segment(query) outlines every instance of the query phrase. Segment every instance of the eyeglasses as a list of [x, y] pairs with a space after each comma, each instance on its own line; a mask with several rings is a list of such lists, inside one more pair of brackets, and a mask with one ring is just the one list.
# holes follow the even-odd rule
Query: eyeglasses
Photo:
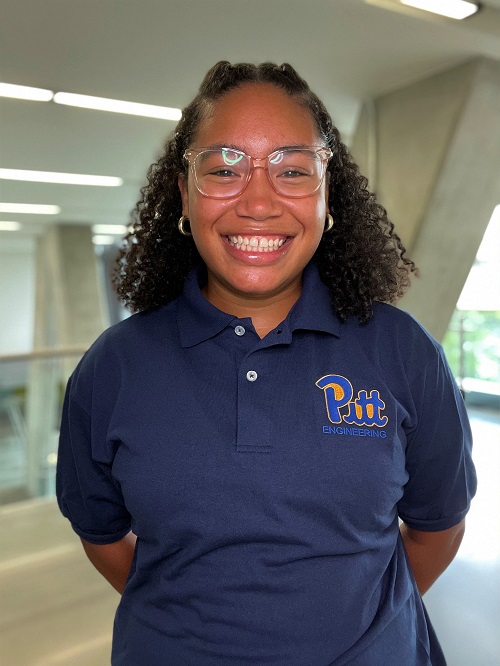
[[272, 187], [278, 194], [288, 197], [298, 198], [310, 196], [319, 189], [324, 179], [327, 163], [333, 154], [330, 148], [325, 147], [309, 146], [311, 147], [284, 148], [273, 152], [265, 158], [255, 158], [241, 151], [228, 147], [191, 149], [185, 150], [184, 157], [191, 167], [197, 189], [203, 196], [220, 199], [235, 197], [241, 194], [247, 185], [255, 168], [265, 168]]

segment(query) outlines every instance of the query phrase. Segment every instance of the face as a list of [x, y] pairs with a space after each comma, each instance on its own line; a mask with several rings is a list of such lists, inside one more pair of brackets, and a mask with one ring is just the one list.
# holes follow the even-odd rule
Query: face
[[[246, 189], [238, 196], [228, 199], [207, 198], [197, 190], [191, 169], [187, 178], [179, 177], [184, 215], [189, 218], [194, 241], [208, 269], [207, 295], [217, 292], [219, 308], [222, 294], [230, 302], [239, 299], [272, 299], [294, 294], [296, 299], [300, 293], [302, 272], [316, 250], [323, 232], [327, 208], [327, 192], [325, 180], [315, 194], [302, 198], [288, 198], [273, 191], [264, 168], [255, 168]], [[201, 123], [191, 148], [201, 148], [219, 144], [236, 148], [256, 158], [262, 158], [285, 146], [322, 146], [311, 113], [279, 89], [269, 84], [247, 84], [230, 92], [215, 103], [209, 116]], [[267, 251], [256, 251], [255, 245], [267, 247]]]

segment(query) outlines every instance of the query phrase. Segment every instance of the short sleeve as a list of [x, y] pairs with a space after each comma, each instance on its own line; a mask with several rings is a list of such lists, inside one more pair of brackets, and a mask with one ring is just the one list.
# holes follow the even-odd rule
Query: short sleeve
[[399, 517], [412, 528], [425, 531], [445, 530], [457, 524], [465, 517], [476, 490], [476, 476], [471, 456], [472, 440], [470, 427], [463, 400], [440, 346], [435, 342], [432, 358], [412, 383], [412, 389], [417, 417], [413, 429], [407, 433], [406, 468], [409, 478], [398, 506]]
[[[118, 485], [111, 475], [112, 460], [97, 460], [92, 451], [104, 448], [101, 442], [92, 442], [97, 437], [103, 438], [107, 428], [101, 423], [98, 428], [93, 422], [97, 419], [102, 421], [105, 417], [102, 411], [97, 415], [93, 414], [91, 405], [100, 402], [92, 397], [92, 383], [83, 381], [78, 376], [78, 367], [67, 386], [63, 408], [59, 445], [56, 482], [56, 495], [62, 515], [69, 519], [75, 532], [83, 539], [95, 544], [108, 544], [120, 540], [131, 530], [131, 520]], [[79, 392], [86, 394], [88, 407], [84, 408]]]

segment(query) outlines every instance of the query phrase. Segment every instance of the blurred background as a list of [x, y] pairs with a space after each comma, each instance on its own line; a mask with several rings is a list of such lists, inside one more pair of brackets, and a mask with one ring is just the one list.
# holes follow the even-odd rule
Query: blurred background
[[[67, 377], [83, 353], [104, 328], [127, 316], [111, 290], [109, 273], [147, 171], [208, 68], [218, 60], [291, 62], [326, 104], [349, 147], [422, 273], [400, 306], [418, 318], [443, 345], [465, 397], [475, 437], [475, 459], [481, 486], [468, 518], [468, 531], [456, 560], [426, 596], [426, 604], [451, 666], [495, 666], [500, 664], [500, 408], [500, 0], [485, 0], [479, 11], [461, 21], [414, 8], [396, 0], [0, 0], [0, 661], [11, 666], [103, 666], [108, 663], [113, 616], [119, 597], [86, 562], [77, 537], [59, 515], [53, 495], [61, 401]], [[133, 104], [116, 110], [116, 100]]]

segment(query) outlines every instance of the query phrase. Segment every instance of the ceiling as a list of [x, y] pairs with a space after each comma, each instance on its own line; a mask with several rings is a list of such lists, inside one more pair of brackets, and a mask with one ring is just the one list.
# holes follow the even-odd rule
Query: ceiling
[[[500, 60], [500, 0], [487, 0], [481, 13], [467, 21], [436, 20], [422, 12], [391, 11], [398, 0], [370, 0], [376, 5], [358, 0], [0, 0], [0, 81], [50, 89], [181, 108], [191, 100], [206, 70], [218, 60], [291, 62], [324, 100], [348, 144], [353, 133], [362, 101], [480, 55]], [[55, 104], [0, 98], [0, 167], [117, 176], [124, 178], [123, 186], [114, 188], [28, 183], [0, 179], [0, 202], [57, 204], [62, 212], [56, 216], [0, 213], [0, 220], [23, 222], [19, 235], [37, 235], [51, 222], [125, 224], [150, 166], [175, 122], [72, 108]], [[0, 245], [13, 232], [0, 232]]]

